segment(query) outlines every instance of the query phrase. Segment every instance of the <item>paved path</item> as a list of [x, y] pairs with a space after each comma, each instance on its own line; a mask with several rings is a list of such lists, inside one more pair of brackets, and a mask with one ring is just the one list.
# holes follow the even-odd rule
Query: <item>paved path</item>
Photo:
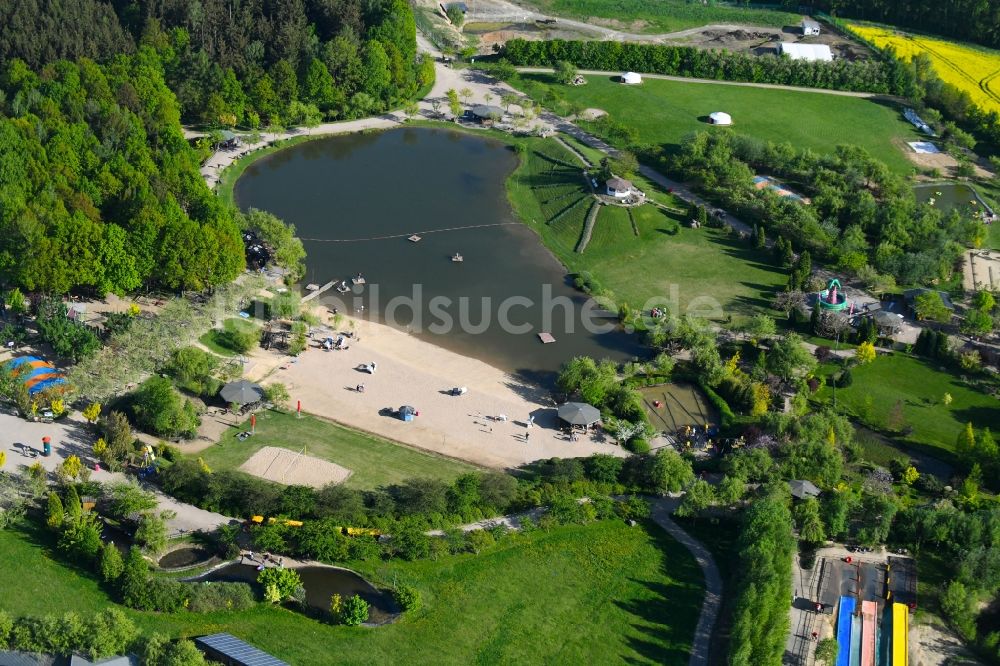
[[[769, 89], [822, 94], [869, 99], [885, 99], [900, 100], [901, 98], [881, 93], [838, 90], [821, 88], [750, 82], [745, 82], [711, 79], [707, 79], [660, 74], [639, 72], [643, 78], [698, 84], [707, 84]], [[617, 78], [621, 76], [621, 71], [589, 70], [576, 70], [581, 74], [585, 75], [613, 77]], [[544, 67], [516, 67], [517, 71], [524, 73], [553, 73], [555, 69]]]
[[712, 635], [721, 605], [723, 587], [721, 575], [712, 555], [704, 545], [689, 535], [672, 520], [671, 515], [680, 501], [680, 496], [654, 499], [651, 503], [651, 518], [671, 536], [682, 544], [695, 558], [702, 570], [705, 580], [705, 594], [690, 654], [689, 666], [707, 666], [711, 649]]

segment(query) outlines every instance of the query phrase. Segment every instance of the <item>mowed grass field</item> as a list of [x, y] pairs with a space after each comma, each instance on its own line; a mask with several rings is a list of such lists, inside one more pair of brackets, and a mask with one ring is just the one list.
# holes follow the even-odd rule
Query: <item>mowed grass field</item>
[[[579, 526], [565, 526], [518, 536], [475, 555], [445, 556], [435, 561], [348, 563], [382, 586], [397, 581], [415, 586], [422, 595], [422, 608], [394, 624], [372, 629], [335, 626], [292, 610], [261, 604], [251, 611], [200, 614], [126, 612], [147, 635], [153, 631], [186, 638], [225, 630], [296, 666], [339, 664], [583, 664], [686, 664], [704, 590], [700, 570], [688, 551], [657, 527], [645, 524], [632, 528], [620, 521], [610, 520]], [[90, 572], [65, 565], [51, 549], [51, 536], [29, 527], [0, 530], [0, 557], [5, 563], [4, 609], [13, 615], [95, 611], [115, 603]]]
[[780, 28], [787, 25], [799, 25], [800, 15], [780, 11], [695, 3], [684, 0], [523, 0], [521, 4], [529, 5], [543, 13], [588, 21], [593, 18], [604, 19], [603, 24], [622, 30], [644, 33], [666, 33], [716, 23], [734, 23], [756, 25]]
[[[683, 314], [689, 306], [719, 306], [723, 314], [746, 314], [767, 304], [774, 291], [783, 285], [788, 277], [771, 264], [770, 258], [716, 229], [689, 229], [683, 216], [648, 204], [632, 210], [632, 220], [625, 209], [608, 206], [600, 208], [591, 239], [582, 253], [576, 252], [587, 214], [593, 202], [577, 159], [553, 139], [530, 141], [520, 164], [508, 181], [509, 198], [522, 220], [538, 232], [546, 245], [572, 273], [590, 271], [604, 287], [614, 292], [616, 300], [638, 308], [654, 298], [676, 300]], [[639, 178], [633, 178], [635, 184], [660, 203], [681, 211], [683, 204]]]
[[[966, 423], [971, 422], [977, 430], [987, 426], [996, 432], [1000, 426], [1000, 402], [995, 398], [965, 386], [951, 374], [922, 359], [898, 353], [887, 356], [878, 356], [874, 362], [852, 369], [853, 382], [850, 387], [837, 389], [838, 404], [865, 424], [878, 429], [886, 428], [897, 401], [901, 404], [905, 426], [912, 429], [911, 433], [898, 436], [903, 443], [927, 450], [932, 449], [945, 460], [950, 460], [959, 434]], [[832, 390], [824, 385], [817, 397], [828, 402], [832, 397]], [[953, 397], [950, 405], [944, 403], [945, 392]]]
[[422, 477], [438, 478], [449, 482], [460, 475], [478, 469], [469, 464], [423, 452], [371, 435], [340, 426], [311, 416], [296, 417], [294, 413], [268, 411], [257, 414], [256, 434], [242, 442], [237, 439], [237, 434], [250, 429], [249, 420], [227, 431], [218, 443], [206, 449], [199, 454], [212, 469], [236, 469], [264, 446], [280, 447], [298, 452], [305, 446], [307, 455], [331, 461], [352, 471], [352, 476], [344, 483], [349, 488], [370, 489], [401, 482], [409, 478]]
[[1000, 52], [979, 46], [967, 45], [937, 38], [907, 33], [891, 28], [865, 24], [849, 24], [849, 29], [862, 38], [881, 48], [891, 46], [902, 59], [907, 60], [919, 53], [927, 53], [933, 62], [935, 71], [945, 81], [968, 93], [973, 101], [984, 110], [1000, 112]]
[[[696, 131], [713, 129], [706, 117], [717, 110], [732, 115], [734, 132], [774, 142], [789, 142], [797, 148], [807, 148], [827, 154], [840, 144], [858, 144], [898, 173], [910, 173], [914, 167], [899, 147], [905, 141], [919, 139], [915, 129], [903, 119], [900, 110], [892, 103], [838, 95], [644, 78], [641, 85], [625, 86], [607, 76], [589, 75], [585, 86], [558, 85], [550, 74], [522, 74], [511, 84], [517, 87], [522, 80], [526, 91], [537, 99], [544, 99], [546, 88], [551, 88], [560, 96], [582, 108], [597, 108], [606, 111], [614, 121], [636, 129], [640, 143], [663, 145], [669, 150], [677, 148], [684, 137]], [[589, 130], [599, 133], [599, 125], [583, 123]]]

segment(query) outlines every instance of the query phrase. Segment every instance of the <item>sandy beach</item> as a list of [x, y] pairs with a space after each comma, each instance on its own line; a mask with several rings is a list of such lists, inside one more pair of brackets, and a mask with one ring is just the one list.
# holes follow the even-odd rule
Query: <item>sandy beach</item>
[[[571, 443], [559, 429], [559, 421], [548, 393], [485, 363], [454, 353], [389, 326], [359, 319], [343, 320], [338, 330], [354, 332], [356, 339], [348, 340], [349, 350], [325, 351], [319, 346], [322, 335], [314, 335], [308, 350], [296, 359], [258, 350], [247, 373], [249, 379], [265, 383], [280, 382], [288, 387], [293, 409], [299, 400], [303, 411], [418, 448], [488, 467], [506, 468], [549, 457], [577, 457], [599, 452], [622, 456], [627, 453], [599, 432]], [[403, 405], [411, 405], [420, 413], [412, 422], [404, 422], [393, 415], [379, 414], [385, 408], [397, 409]], [[376, 362], [376, 374], [359, 371], [358, 365]], [[451, 387], [466, 386], [469, 392], [460, 396], [449, 395]], [[533, 427], [527, 428], [528, 416], [535, 416]], [[365, 384], [364, 393], [356, 390], [357, 384]]]

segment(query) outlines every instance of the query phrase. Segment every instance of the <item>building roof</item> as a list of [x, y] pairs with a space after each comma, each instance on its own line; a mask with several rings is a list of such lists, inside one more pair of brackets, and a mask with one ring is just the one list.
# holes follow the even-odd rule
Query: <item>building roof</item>
[[504, 114], [504, 110], [498, 106], [488, 105], [477, 105], [472, 108], [472, 114], [479, 118], [488, 119], [498, 119], [502, 118]]
[[606, 181], [608, 187], [617, 191], [632, 190], [633, 184], [629, 181], [616, 176], [613, 176]]
[[0, 664], [7, 666], [53, 666], [56, 660], [53, 656], [18, 651], [10, 651], [0, 650]]
[[901, 315], [883, 310], [874, 311], [873, 319], [877, 325], [886, 328], [890, 328], [897, 329], [901, 328]]
[[263, 651], [227, 633], [219, 633], [200, 637], [194, 639], [197, 646], [209, 653], [209, 656], [224, 659], [229, 663], [238, 666], [290, 666], [286, 662], [282, 661]]
[[821, 27], [818, 21], [811, 19], [807, 18], [803, 18], [800, 25], [804, 28], [813, 28], [818, 29]]
[[791, 494], [798, 499], [804, 499], [808, 497], [817, 497], [821, 492], [821, 490], [811, 482], [807, 480], [792, 480], [788, 482], [789, 484]]
[[[932, 291], [934, 291], [928, 288], [914, 288], [903, 292], [903, 296], [908, 304], [912, 304], [919, 295]], [[941, 297], [942, 301], [949, 310], [955, 310], [955, 306], [951, 300], [949, 293], [942, 291], [937, 292]]]
[[828, 45], [822, 44], [807, 44], [788, 42], [781, 42], [779, 45], [779, 53], [786, 54], [793, 60], [824, 61], [833, 61], [833, 55]]
[[557, 411], [559, 418], [573, 425], [581, 425], [588, 426], [600, 420], [601, 416], [600, 411], [596, 408], [586, 403], [570, 402], [559, 407]]
[[622, 81], [627, 82], [641, 82], [641, 75], [637, 73], [633, 72], [624, 72], [621, 76]]
[[727, 113], [723, 112], [712, 112], [709, 116], [714, 124], [725, 125], [731, 124], [732, 120], [731, 116]]
[[227, 142], [237, 138], [235, 133], [229, 130], [220, 130], [220, 134], [224, 142]]

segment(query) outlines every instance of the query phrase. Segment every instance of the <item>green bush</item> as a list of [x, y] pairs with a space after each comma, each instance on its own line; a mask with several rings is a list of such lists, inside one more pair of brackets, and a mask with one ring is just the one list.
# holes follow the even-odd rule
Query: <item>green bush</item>
[[358, 595], [354, 595], [346, 600], [342, 605], [338, 620], [342, 624], [349, 626], [359, 626], [368, 620], [369, 616], [369, 604]]
[[[396, 601], [404, 612], [410, 612], [418, 609], [421, 601], [419, 591], [415, 588], [409, 585], [401, 584], [394, 589], [394, 596]], [[0, 624], [1, 629], [3, 624]]]
[[167, 379], [158, 376], [154, 376], [145, 381], [133, 396], [132, 411], [136, 424], [144, 430], [158, 436], [168, 437], [181, 436], [190, 437], [195, 434], [200, 423], [200, 419], [192, 403], [180, 395]]
[[257, 345], [260, 339], [260, 334], [255, 328], [250, 330], [237, 330], [234, 328], [224, 328], [215, 332], [215, 340], [219, 345], [238, 353], [247, 353]]
[[637, 437], [626, 442], [625, 448], [634, 453], [639, 454], [645, 454], [650, 452], [651, 448], [649, 443], [645, 438]]
[[295, 570], [277, 567], [279, 568], [266, 568], [258, 574], [257, 582], [263, 586], [265, 599], [272, 603], [278, 603], [294, 597], [298, 589], [302, 587], [301, 578]]
[[236, 582], [207, 582], [188, 584], [186, 590], [188, 598], [188, 610], [199, 613], [229, 610], [241, 611], [251, 609], [256, 603], [253, 591], [249, 584]]

